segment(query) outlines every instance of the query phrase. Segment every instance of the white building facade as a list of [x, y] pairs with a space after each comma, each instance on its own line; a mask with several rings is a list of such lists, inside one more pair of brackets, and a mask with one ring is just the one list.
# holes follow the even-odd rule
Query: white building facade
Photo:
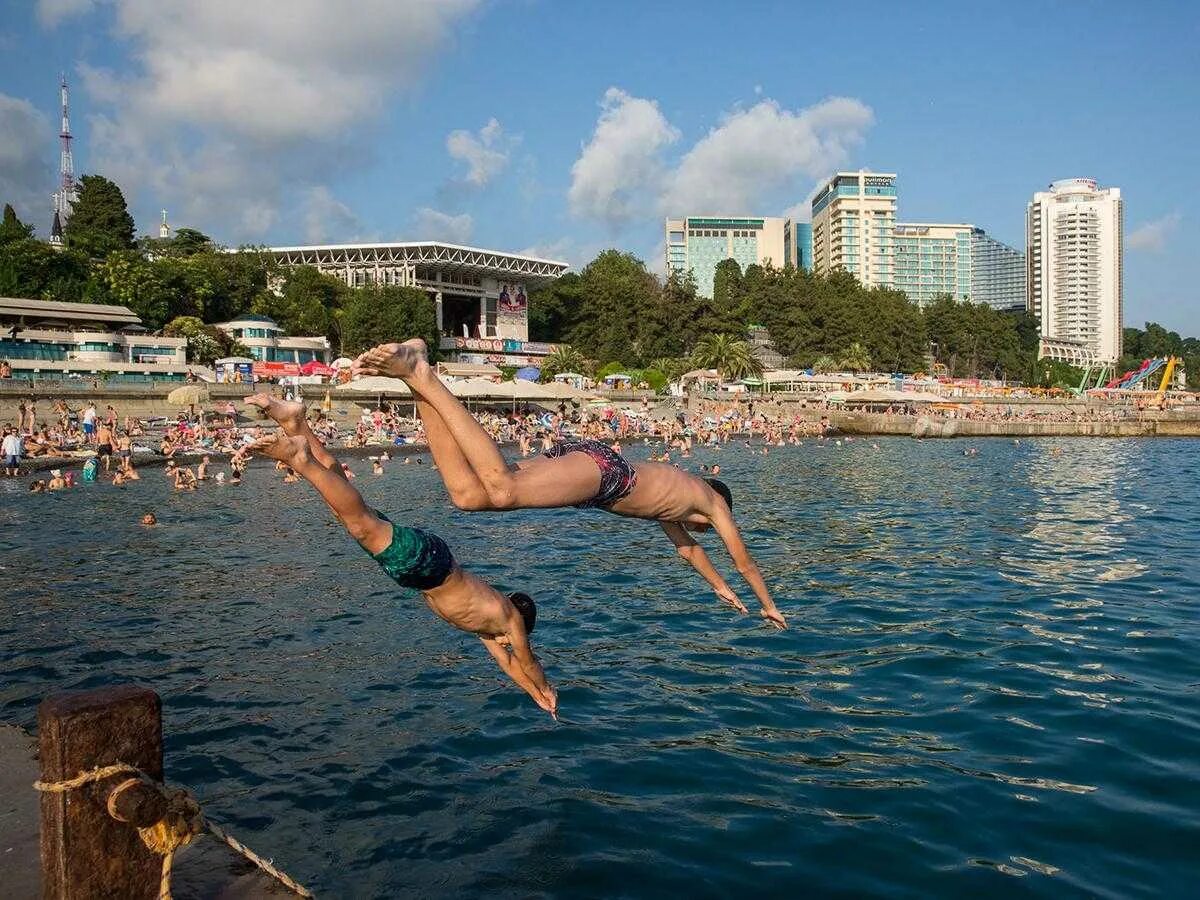
[[[1123, 205], [1119, 188], [1100, 188], [1094, 179], [1079, 178], [1056, 181], [1045, 191], [1037, 192], [1027, 206], [1027, 309], [1040, 320], [1042, 340], [1040, 356], [1065, 359], [1061, 347], [1082, 347], [1085, 361], [1112, 365], [1122, 354], [1123, 302]], [[1071, 361], [1078, 363], [1078, 353]]]
[[895, 173], [862, 172], [837, 172], [812, 200], [812, 268], [816, 273], [827, 274], [839, 268], [855, 275], [862, 284], [869, 287], [891, 287], [893, 282], [893, 232], [896, 225], [897, 191]]

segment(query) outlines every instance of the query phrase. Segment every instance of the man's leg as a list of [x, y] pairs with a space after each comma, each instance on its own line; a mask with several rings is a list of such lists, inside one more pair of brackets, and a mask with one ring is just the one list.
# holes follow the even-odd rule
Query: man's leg
[[366, 504], [359, 493], [344, 477], [338, 465], [326, 466], [314, 459], [306, 440], [299, 436], [284, 435], [258, 441], [246, 448], [246, 454], [258, 454], [284, 462], [314, 486], [349, 533], [368, 552], [375, 554], [387, 548], [392, 538], [392, 526]]
[[313, 460], [324, 468], [341, 468], [336, 460], [312, 431], [307, 421], [305, 405], [301, 402], [279, 400], [265, 393], [260, 393], [245, 398], [245, 403], [256, 407], [278, 424], [286, 435], [303, 438]]
[[599, 489], [601, 480], [599, 469], [594, 462], [583, 454], [570, 454], [548, 463], [513, 472], [488, 433], [438, 378], [426, 360], [424, 342], [418, 339], [402, 344], [382, 345], [360, 356], [355, 365], [359, 371], [403, 378], [415, 395], [429, 404], [438, 414], [485, 490], [492, 509], [545, 508], [574, 505], [593, 498]]
[[490, 509], [490, 499], [483, 484], [475, 473], [441, 416], [428, 401], [414, 395], [416, 409], [424, 428], [431, 454], [454, 505], [460, 509], [473, 511]]

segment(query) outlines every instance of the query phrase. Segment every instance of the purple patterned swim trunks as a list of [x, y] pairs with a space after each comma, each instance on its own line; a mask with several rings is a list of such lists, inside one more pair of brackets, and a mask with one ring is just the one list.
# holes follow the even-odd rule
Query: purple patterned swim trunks
[[573, 452], [581, 452], [590, 457], [598, 466], [601, 476], [600, 489], [592, 499], [575, 505], [579, 508], [607, 508], [629, 494], [636, 485], [637, 475], [631, 464], [622, 456], [603, 443], [591, 439], [573, 440], [560, 441], [542, 455], [550, 459], [558, 458]]

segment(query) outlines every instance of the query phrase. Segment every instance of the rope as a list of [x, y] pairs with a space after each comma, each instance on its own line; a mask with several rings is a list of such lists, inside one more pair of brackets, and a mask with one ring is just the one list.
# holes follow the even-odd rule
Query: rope
[[191, 842], [195, 837], [207, 831], [263, 871], [301, 897], [312, 898], [311, 892], [205, 817], [198, 803], [185, 788], [170, 789], [136, 767], [122, 763], [92, 769], [67, 780], [56, 782], [36, 781], [33, 786], [38, 792], [63, 793], [122, 774], [134, 776], [122, 782], [109, 794], [106, 805], [110, 816], [123, 822], [115, 809], [115, 801], [121, 792], [140, 782], [149, 785], [168, 801], [168, 808], [162, 820], [148, 827], [136, 829], [146, 848], [163, 857], [158, 900], [172, 900], [171, 881], [175, 851]]

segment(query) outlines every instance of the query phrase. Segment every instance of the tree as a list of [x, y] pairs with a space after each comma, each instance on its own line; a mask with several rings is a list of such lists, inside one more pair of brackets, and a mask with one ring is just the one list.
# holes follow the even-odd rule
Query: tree
[[829, 374], [838, 371], [838, 363], [832, 356], [826, 355], [822, 355], [815, 360], [812, 365], [813, 372], [819, 374]]
[[703, 337], [694, 350], [692, 356], [693, 362], [698, 368], [715, 368], [724, 380], [736, 380], [761, 373], [763, 369], [762, 364], [753, 353], [749, 343], [728, 334], [713, 334]]
[[868, 371], [871, 367], [871, 358], [865, 346], [860, 341], [853, 341], [843, 354], [840, 361], [840, 366], [842, 370], [854, 373]]
[[743, 273], [737, 261], [733, 259], [724, 259], [715, 266], [713, 294], [712, 302], [702, 323], [703, 332], [710, 334], [727, 334], [734, 337], [742, 337], [746, 335], [749, 316], [744, 289]]
[[71, 302], [99, 299], [94, 296], [97, 291], [90, 281], [89, 262], [86, 256], [71, 250], [57, 251], [47, 243], [31, 238], [26, 238], [0, 244], [0, 296], [36, 299], [47, 299]]
[[210, 366], [215, 360], [231, 356], [249, 356], [248, 350], [228, 334], [212, 325], [205, 324], [198, 317], [182, 316], [172, 320], [162, 330], [163, 336], [174, 337], [183, 337], [187, 339], [187, 353], [188, 361]]
[[144, 325], [152, 330], [162, 327], [169, 319], [172, 309], [180, 305], [177, 301], [177, 290], [162, 277], [164, 270], [147, 259], [139, 251], [123, 250], [111, 252], [97, 268], [97, 276], [103, 283], [111, 302], [128, 307], [141, 318]]
[[634, 325], [643, 311], [652, 303], [660, 288], [656, 279], [646, 269], [643, 262], [634, 255], [606, 249], [580, 273], [581, 285], [579, 316], [565, 339], [588, 357], [595, 359], [626, 359], [632, 363], [640, 361], [642, 352], [640, 343], [644, 336], [638, 336]]
[[578, 350], [566, 344], [558, 346], [542, 360], [541, 372], [544, 379], [551, 379], [555, 375], [563, 373], [572, 373], [583, 374], [587, 366], [586, 360]]
[[6, 203], [3, 212], [3, 219], [0, 223], [0, 245], [5, 245], [13, 242], [34, 238], [34, 227], [23, 223], [19, 220], [11, 204]]
[[342, 349], [344, 354], [354, 356], [378, 344], [404, 340], [413, 337], [421, 337], [428, 343], [432, 359], [436, 353], [438, 336], [434, 304], [424, 291], [413, 287], [374, 286], [351, 290], [341, 316]]
[[341, 279], [320, 273], [314, 266], [300, 266], [289, 271], [281, 289], [277, 292], [267, 289], [260, 292], [251, 303], [251, 310], [257, 314], [270, 316], [290, 335], [326, 335], [336, 347], [340, 339], [338, 316], [350, 290]]
[[567, 273], [546, 286], [531, 293], [528, 305], [528, 317], [529, 337], [532, 341], [555, 342], [563, 340], [578, 321], [582, 304], [582, 279], [578, 273]]
[[91, 257], [102, 259], [112, 252], [132, 249], [134, 245], [134, 220], [130, 215], [121, 189], [114, 183], [100, 175], [84, 175], [80, 180], [78, 199], [64, 228], [64, 238], [67, 246], [77, 249]]

